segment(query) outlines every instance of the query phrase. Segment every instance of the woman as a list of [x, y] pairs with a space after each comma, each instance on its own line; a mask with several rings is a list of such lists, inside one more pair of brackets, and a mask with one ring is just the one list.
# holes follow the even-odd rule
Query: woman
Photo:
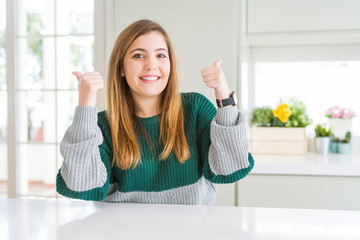
[[237, 111], [233, 99], [234, 95], [230, 91], [220, 66], [220, 61], [216, 61], [213, 65], [202, 70], [203, 79], [209, 88], [214, 88], [219, 107], [218, 111], [209, 100], [197, 93], [179, 93], [176, 60], [173, 48], [165, 31], [158, 24], [148, 20], [140, 20], [127, 27], [117, 38], [109, 62], [107, 82], [107, 111], [97, 113], [95, 106], [97, 93], [104, 86], [102, 77], [96, 72], [84, 73], [74, 72], [79, 81], [79, 105], [76, 109], [73, 123], [66, 132], [60, 148], [64, 161], [57, 175], [57, 191], [62, 195], [73, 198], [96, 201], [149, 203], [178, 204], [199, 204], [210, 205], [215, 202], [215, 183], [232, 183], [246, 176], [251, 170], [254, 164], [253, 158], [248, 151], [248, 141], [246, 135], [246, 123], [243, 114]]

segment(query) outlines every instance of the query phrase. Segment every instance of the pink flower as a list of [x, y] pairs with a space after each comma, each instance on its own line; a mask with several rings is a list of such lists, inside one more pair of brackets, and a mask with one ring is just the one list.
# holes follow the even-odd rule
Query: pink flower
[[334, 111], [332, 113], [332, 118], [341, 118], [343, 114], [343, 110], [344, 112], [343, 108], [337, 108], [339, 109], [334, 109]]
[[330, 115], [330, 117], [332, 113], [334, 108], [338, 108], [338, 106], [334, 106], [332, 107], [327, 109], [325, 113], [325, 115]]
[[325, 116], [329, 118], [343, 118], [348, 119], [356, 116], [354, 112], [351, 110], [347, 108], [341, 108], [337, 106], [333, 106], [333, 107], [327, 109], [325, 113]]
[[344, 113], [342, 117], [346, 119], [348, 119], [356, 116], [354, 112], [352, 110], [348, 109], [344, 109]]

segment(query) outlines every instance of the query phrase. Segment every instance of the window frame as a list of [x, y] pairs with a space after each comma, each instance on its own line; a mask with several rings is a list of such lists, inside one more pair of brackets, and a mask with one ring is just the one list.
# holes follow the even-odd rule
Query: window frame
[[[17, 139], [19, 138], [18, 127], [18, 99], [17, 95], [19, 91], [18, 86], [18, 77], [16, 65], [18, 48], [17, 43], [19, 36], [17, 36], [17, 24], [18, 14], [17, 9], [18, 0], [6, 0], [6, 37], [5, 41], [6, 45], [7, 63], [6, 62], [7, 73], [6, 77], [7, 81], [8, 114], [7, 115], [7, 146], [8, 154], [7, 159], [8, 165], [7, 194], [9, 198], [18, 198], [20, 189], [19, 164], [19, 145], [22, 143]], [[105, 5], [104, 1], [98, 1], [94, 0], [94, 31], [92, 36], [94, 36], [94, 63], [94, 68], [102, 74], [105, 74], [105, 33]], [[57, 169], [59, 168], [58, 163], [58, 154], [56, 154], [55, 159], [56, 163], [55, 164]], [[54, 146], [58, 149], [58, 144], [55, 140]], [[55, 8], [58, 0], [54, 0]], [[57, 91], [57, 86], [55, 86], [55, 91]], [[75, 34], [67, 34], [71, 36]], [[57, 193], [54, 197], [58, 197]]]

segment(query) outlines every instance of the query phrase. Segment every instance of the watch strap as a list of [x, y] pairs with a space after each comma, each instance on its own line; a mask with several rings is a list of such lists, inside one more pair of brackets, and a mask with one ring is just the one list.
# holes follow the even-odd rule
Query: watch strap
[[230, 97], [225, 99], [216, 99], [217, 105], [220, 109], [221, 108], [232, 105], [235, 106], [236, 104], [236, 100], [235, 102], [234, 96], [233, 98], [235, 92], [232, 92]]

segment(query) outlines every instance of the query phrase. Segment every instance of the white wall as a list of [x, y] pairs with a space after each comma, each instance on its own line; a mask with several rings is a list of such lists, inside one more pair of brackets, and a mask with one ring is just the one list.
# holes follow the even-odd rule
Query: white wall
[[343, 43], [352, 44], [360, 42], [360, 6], [360, 1], [356, 0], [270, 0], [248, 0], [248, 18], [247, 25], [249, 42], [253, 46], [293, 45], [294, 46], [304, 44], [339, 44]]
[[198, 0], [194, 1], [190, 0], [175, 1], [155, 0], [150, 1], [146, 0], [140, 0], [132, 1], [122, 0], [113, 2], [114, 28], [115, 34], [111, 32], [108, 33], [108, 38], [114, 38], [127, 26], [133, 22], [140, 19], [149, 19], [157, 22], [166, 29], [174, 46], [178, 61], [180, 76], [180, 89], [185, 92], [194, 91], [202, 93], [214, 102], [215, 100], [214, 91], [206, 87], [201, 78], [201, 69], [212, 64], [216, 59], [223, 59], [222, 67], [227, 78], [229, 86], [236, 91], [238, 58], [238, 16], [237, 11], [239, 10], [238, 1], [232, 0], [226, 0], [222, 1], [214, 0]]
[[360, 16], [359, 11], [360, 5], [360, 1], [356, 0], [272, 0], [248, 0], [248, 33], [266, 33], [289, 32], [339, 31], [360, 30]]

